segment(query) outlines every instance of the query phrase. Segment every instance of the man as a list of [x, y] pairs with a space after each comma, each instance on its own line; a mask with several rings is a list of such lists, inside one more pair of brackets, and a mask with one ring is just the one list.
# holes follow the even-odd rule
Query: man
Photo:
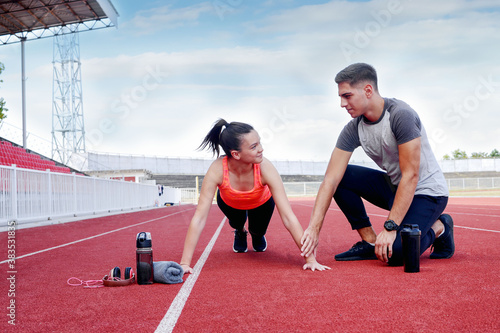
[[[353, 119], [342, 130], [332, 154], [315, 202], [309, 225], [302, 237], [302, 254], [306, 257], [312, 254], [318, 245], [319, 235], [325, 216], [333, 197], [351, 225], [352, 229], [358, 232], [362, 240], [354, 245], [351, 249], [334, 257], [339, 261], [379, 259], [392, 265], [403, 265], [401, 238], [399, 231], [403, 224], [418, 224], [421, 231], [421, 253], [433, 245], [433, 250], [430, 257], [434, 259], [452, 258], [454, 252], [453, 221], [450, 215], [442, 214], [448, 201], [448, 191], [445, 179], [432, 152], [424, 129], [416, 112], [407, 104], [399, 100], [381, 97], [378, 92], [376, 71], [371, 65], [358, 63], [349, 66], [337, 74], [335, 80], [337, 84], [342, 107], [346, 109]], [[389, 211], [383, 230], [377, 236], [366, 213], [362, 198]], [[353, 151], [360, 145], [366, 153], [383, 171], [348, 164]]]

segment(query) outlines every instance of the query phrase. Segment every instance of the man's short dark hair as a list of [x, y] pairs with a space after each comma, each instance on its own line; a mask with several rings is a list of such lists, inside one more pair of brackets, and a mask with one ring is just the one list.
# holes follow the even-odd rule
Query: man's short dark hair
[[345, 82], [352, 86], [354, 86], [361, 82], [368, 82], [373, 85], [374, 89], [378, 92], [377, 74], [375, 69], [372, 66], [365, 63], [356, 63], [348, 66], [338, 73], [335, 78], [335, 82], [338, 84]]

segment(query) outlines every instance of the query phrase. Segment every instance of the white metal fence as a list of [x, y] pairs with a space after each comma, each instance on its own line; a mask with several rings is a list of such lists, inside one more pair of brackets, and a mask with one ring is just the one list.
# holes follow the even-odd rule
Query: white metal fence
[[500, 189], [500, 177], [491, 177], [489, 178], [458, 178], [454, 179], [454, 178], [447, 179], [448, 187], [451, 190], [477, 190], [496, 189]]
[[[455, 178], [447, 179], [447, 182], [449, 190], [477, 190], [500, 189], [500, 178], [496, 177], [491, 177], [489, 178]], [[284, 186], [288, 197], [309, 197], [317, 195], [321, 182], [285, 182]], [[196, 196], [196, 189], [192, 188], [185, 189], [181, 189], [182, 197], [182, 203], [191, 203], [196, 204], [198, 199]]]
[[[207, 159], [165, 157], [151, 156], [127, 155], [91, 152], [87, 154], [87, 168], [76, 167], [79, 170], [100, 171], [111, 170], [127, 170], [144, 169], [156, 174], [187, 174], [200, 175], [206, 173], [213, 160]], [[446, 173], [463, 172], [478, 172], [493, 171], [500, 172], [500, 158], [486, 158], [480, 159], [442, 160], [438, 161], [442, 171]], [[278, 171], [280, 175], [324, 175], [327, 167], [328, 161], [283, 161], [271, 160]], [[380, 168], [372, 161], [351, 161], [352, 164], [378, 169]]]
[[303, 196], [307, 197], [308, 196], [316, 196], [318, 192], [321, 182], [293, 182], [295, 183], [285, 182], [284, 185], [287, 196], [292, 197]]
[[[491, 177], [489, 178], [453, 178], [447, 179], [447, 182], [449, 190], [479, 190], [500, 189], [500, 178], [496, 177]], [[296, 183], [284, 183], [286, 192], [288, 196], [316, 196], [321, 182], [298, 182]]]
[[181, 203], [185, 204], [189, 204], [189, 203], [193, 204], [197, 204], [198, 202], [197, 192], [195, 188], [182, 188], [181, 191]]
[[156, 185], [143, 184], [116, 180], [103, 179], [72, 174], [64, 174], [47, 171], [41, 171], [18, 168], [14, 167], [0, 166], [0, 224], [14, 220], [20, 223], [31, 221], [37, 221], [66, 216], [78, 216], [129, 209], [137, 209], [164, 205], [165, 202], [180, 203], [181, 198], [180, 189], [165, 188], [162, 195], [160, 196]]
[[[491, 177], [489, 178], [453, 178], [447, 179], [447, 182], [449, 190], [479, 190], [500, 189], [500, 178], [496, 177]], [[321, 182], [303, 182], [301, 183], [284, 183], [286, 192], [288, 196], [316, 196], [320, 186]]]

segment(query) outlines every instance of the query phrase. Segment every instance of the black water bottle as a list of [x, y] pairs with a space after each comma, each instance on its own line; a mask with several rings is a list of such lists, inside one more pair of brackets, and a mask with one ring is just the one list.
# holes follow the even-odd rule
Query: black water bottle
[[403, 255], [404, 271], [409, 273], [420, 272], [420, 240], [421, 232], [417, 224], [404, 224], [401, 233]]
[[153, 266], [153, 257], [151, 235], [149, 232], [141, 232], [137, 234], [136, 245], [137, 247], [136, 251], [137, 271], [137, 282], [139, 285], [152, 284], [154, 275]]

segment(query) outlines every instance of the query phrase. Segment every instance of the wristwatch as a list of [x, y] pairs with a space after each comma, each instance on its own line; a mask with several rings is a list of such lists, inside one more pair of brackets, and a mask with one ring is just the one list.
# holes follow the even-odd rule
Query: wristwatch
[[384, 228], [388, 231], [397, 231], [399, 229], [399, 225], [397, 224], [392, 220], [387, 220], [384, 224]]

